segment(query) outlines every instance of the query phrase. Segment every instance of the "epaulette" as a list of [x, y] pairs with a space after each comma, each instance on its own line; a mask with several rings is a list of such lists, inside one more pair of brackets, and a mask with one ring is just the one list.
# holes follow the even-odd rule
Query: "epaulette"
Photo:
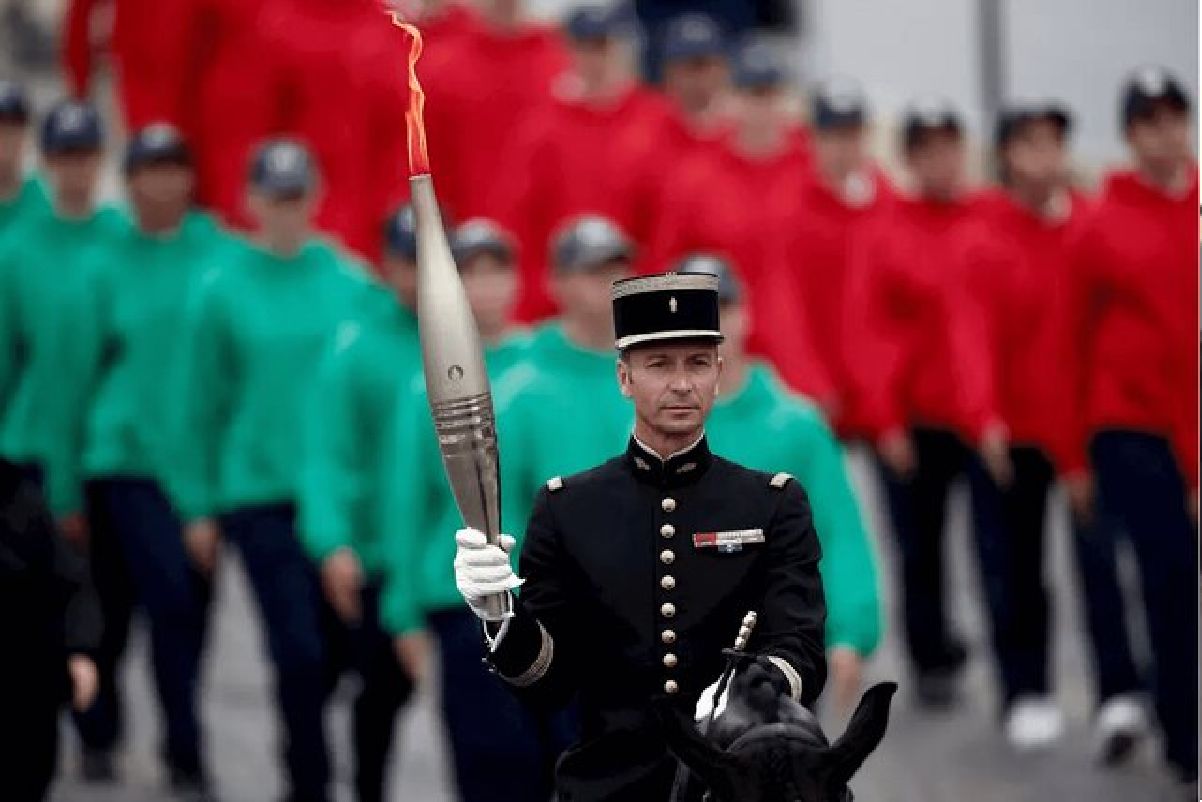
[[792, 475], [786, 472], [777, 472], [771, 479], [769, 483], [771, 487], [778, 489], [782, 489], [790, 480], [794, 478]]
[[561, 476], [557, 476], [547, 480], [546, 485], [549, 492], [557, 492], [563, 488], [563, 480]]

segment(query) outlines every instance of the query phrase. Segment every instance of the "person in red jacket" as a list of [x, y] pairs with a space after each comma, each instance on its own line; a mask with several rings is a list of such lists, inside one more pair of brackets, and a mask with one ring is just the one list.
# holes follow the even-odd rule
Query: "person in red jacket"
[[722, 31], [714, 20], [705, 14], [690, 13], [671, 20], [665, 28], [663, 46], [663, 93], [671, 108], [655, 145], [635, 172], [630, 231], [644, 249], [648, 246], [664, 208], [663, 193], [666, 179], [677, 166], [704, 150], [719, 147], [733, 124], [728, 45]]
[[[1075, 359], [1067, 317], [1071, 244], [1087, 211], [1086, 200], [1070, 189], [1066, 141], [1071, 127], [1069, 113], [1056, 103], [1025, 103], [1008, 106], [998, 118], [996, 145], [1001, 188], [988, 193], [981, 201], [982, 234], [965, 248], [966, 280], [984, 333], [989, 367], [974, 403], [980, 415], [1004, 421], [1010, 439], [1010, 481], [1000, 485], [976, 471], [973, 503], [990, 506], [991, 514], [981, 517], [995, 526], [980, 533], [985, 587], [992, 620], [993, 646], [998, 667], [1005, 734], [1016, 751], [1049, 748], [1063, 732], [1063, 715], [1049, 693], [1049, 601], [1044, 579], [1045, 527], [1048, 499], [1057, 474], [1071, 478], [1080, 467], [1071, 439], [1073, 386], [1065, 366]], [[1078, 519], [1090, 513], [1079, 509]]]
[[638, 231], [643, 221], [638, 218], [635, 201], [638, 172], [656, 152], [669, 115], [668, 106], [661, 96], [635, 81], [633, 40], [618, 10], [596, 4], [575, 8], [564, 22], [574, 65], [555, 85], [553, 99], [527, 121], [517, 137], [509, 167], [513, 172], [499, 206], [500, 219], [516, 232], [520, 241], [522, 282], [516, 314], [523, 321], [537, 321], [557, 311], [548, 286], [548, 254], [551, 236], [565, 221], [588, 213], [612, 219], [625, 231]]
[[994, 472], [1002, 476], [1006, 470], [1004, 426], [973, 414], [968, 388], [980, 386], [987, 362], [976, 321], [968, 304], [960, 254], [963, 238], [972, 229], [975, 204], [965, 189], [965, 156], [962, 121], [956, 109], [943, 101], [917, 103], [906, 112], [903, 137], [904, 158], [917, 190], [913, 196], [899, 198], [886, 213], [869, 223], [853, 243], [843, 329], [847, 350], [848, 378], [866, 429], [876, 446], [894, 530], [900, 544], [906, 644], [917, 676], [918, 701], [937, 707], [955, 702], [959, 675], [968, 655], [949, 623], [944, 600], [944, 521], [949, 487], [973, 462], [971, 444], [982, 443]]
[[784, 187], [784, 196], [769, 204], [788, 221], [780, 227], [781, 236], [770, 243], [773, 262], [791, 283], [793, 296], [804, 306], [805, 335], [811, 342], [833, 384], [834, 400], [830, 410], [837, 433], [843, 438], [865, 434], [856, 426], [855, 403], [850, 392], [841, 329], [846, 307], [845, 296], [850, 244], [869, 221], [885, 212], [895, 194], [887, 178], [873, 163], [868, 151], [869, 113], [867, 101], [858, 83], [837, 77], [817, 85], [813, 95], [811, 113], [814, 168], [800, 188]]
[[748, 345], [753, 354], [772, 360], [784, 379], [794, 388], [826, 407], [832, 402], [832, 385], [807, 336], [781, 337], [780, 331], [799, 331], [797, 320], [804, 312], [770, 258], [769, 244], [783, 236], [791, 221], [768, 207], [770, 201], [799, 193], [809, 169], [809, 154], [805, 131], [784, 111], [786, 72], [778, 54], [765, 43], [753, 42], [740, 49], [735, 62], [734, 125], [719, 145], [693, 154], [665, 176], [660, 211], [648, 256], [639, 266], [646, 271], [660, 271], [695, 252], [719, 253], [733, 264], [746, 288], [754, 322]]
[[426, 121], [431, 171], [440, 200], [458, 220], [480, 217], [497, 220], [506, 219], [497, 202], [512, 193], [505, 185], [516, 177], [510, 165], [514, 135], [533, 112], [549, 100], [553, 82], [568, 68], [569, 58], [557, 30], [524, 20], [521, 0], [487, 0], [477, 5], [479, 19], [450, 36], [432, 30], [427, 38], [429, 48], [419, 64], [418, 73], [426, 93]]
[[1079, 458], [1087, 452], [1102, 510], [1120, 521], [1137, 557], [1152, 651], [1152, 686], [1167, 762], [1181, 783], [1181, 798], [1196, 798], [1198, 742], [1197, 629], [1198, 552], [1197, 547], [1198, 453], [1198, 170], [1191, 151], [1190, 100], [1179, 82], [1161, 68], [1145, 67], [1133, 74], [1123, 91], [1121, 120], [1135, 168], [1110, 175], [1075, 252], [1071, 309], [1080, 368], [1072, 420], [1077, 423]]
[[103, 13], [112, 14], [111, 40], [109, 44], [115, 75], [117, 93], [127, 131], [136, 131], [155, 121], [183, 122], [184, 102], [178, 83], [183, 66], [179, 47], [181, 0], [71, 0], [64, 15], [62, 49], [63, 69], [72, 94], [80, 100], [88, 97], [96, 70], [93, 33]]

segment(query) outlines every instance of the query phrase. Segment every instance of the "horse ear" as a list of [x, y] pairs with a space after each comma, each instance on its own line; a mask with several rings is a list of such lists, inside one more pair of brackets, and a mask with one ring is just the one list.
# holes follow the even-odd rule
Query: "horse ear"
[[891, 700], [898, 687], [895, 682], [879, 683], [866, 691], [842, 736], [829, 749], [828, 756], [831, 779], [839, 785], [845, 785], [860, 767], [869, 754], [878, 746], [884, 735], [887, 727]]
[[678, 708], [668, 704], [656, 704], [654, 711], [661, 724], [669, 750], [695, 775], [707, 785], [717, 800], [735, 799], [739, 762], [737, 758], [720, 749], [698, 731], [692, 718]]

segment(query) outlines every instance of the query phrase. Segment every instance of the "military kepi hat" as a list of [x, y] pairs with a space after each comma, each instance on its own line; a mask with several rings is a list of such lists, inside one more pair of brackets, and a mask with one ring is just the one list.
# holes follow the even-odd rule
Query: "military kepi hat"
[[666, 273], [619, 280], [612, 285], [612, 298], [616, 345], [618, 351], [651, 343], [679, 340], [707, 340], [716, 343], [721, 342], [718, 290], [719, 280], [717, 276], [701, 273]]

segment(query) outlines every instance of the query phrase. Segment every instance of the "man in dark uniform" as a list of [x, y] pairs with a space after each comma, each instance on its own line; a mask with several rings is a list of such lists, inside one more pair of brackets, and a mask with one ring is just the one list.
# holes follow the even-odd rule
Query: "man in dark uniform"
[[[480, 531], [460, 530], [455, 574], [460, 592], [485, 623], [489, 664], [527, 702], [552, 707], [578, 695], [582, 722], [581, 741], [565, 754], [556, 771], [560, 801], [667, 800], [676, 768], [651, 706], [658, 698], [688, 710], [709, 707], [714, 692], [705, 692], [722, 670], [722, 651], [738, 632], [745, 613], [755, 610], [759, 622], [747, 649], [767, 656], [777, 671], [777, 686], [805, 704], [813, 704], [825, 680], [823, 632], [826, 612], [818, 565], [820, 550], [805, 492], [789, 475], [754, 472], [711, 454], [703, 431], [721, 376], [719, 312], [714, 276], [667, 274], [621, 280], [613, 286], [618, 378], [623, 394], [635, 401], [636, 423], [626, 453], [576, 476], [550, 479], [536, 500], [520, 558], [520, 579], [507, 559], [512, 537], [490, 546]], [[504, 593], [506, 613], [491, 615], [483, 600]], [[508, 592], [522, 585], [518, 598]]]

